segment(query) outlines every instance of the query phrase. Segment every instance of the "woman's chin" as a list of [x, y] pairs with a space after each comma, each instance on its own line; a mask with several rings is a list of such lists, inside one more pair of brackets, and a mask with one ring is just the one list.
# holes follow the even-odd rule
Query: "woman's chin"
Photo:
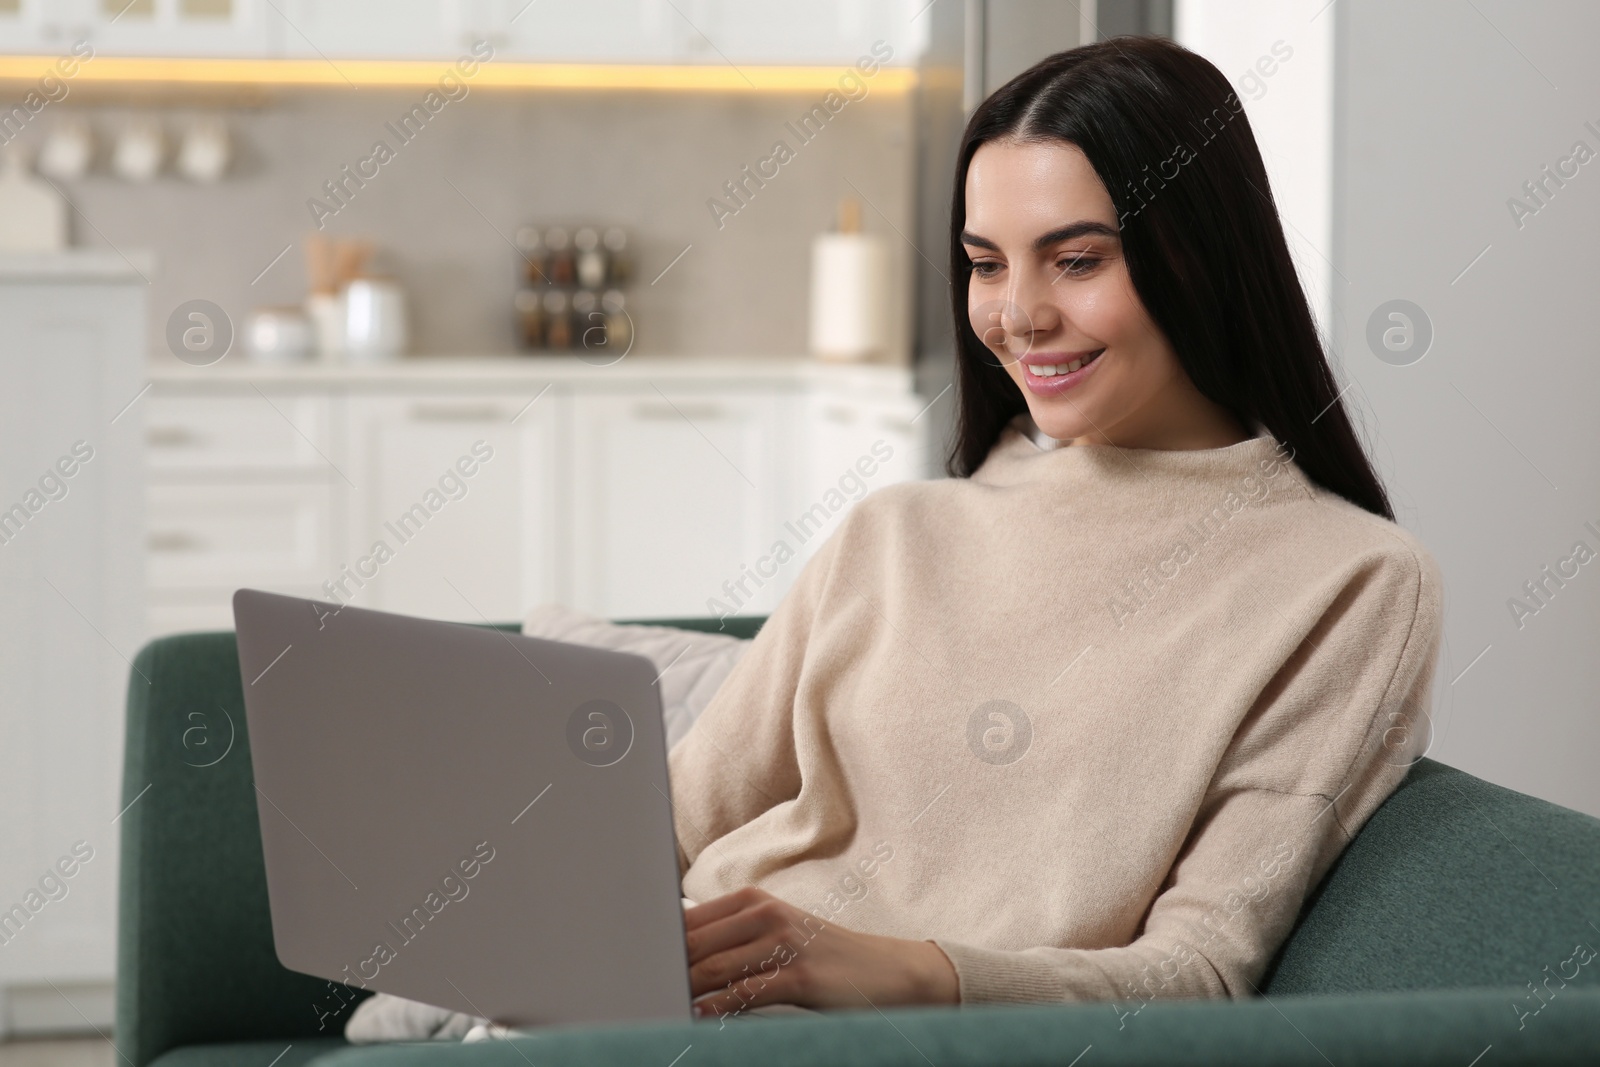
[[1043, 405], [1029, 405], [1030, 416], [1034, 423], [1043, 434], [1058, 441], [1068, 441], [1085, 436], [1092, 429], [1079, 414], [1069, 408], [1064, 412], [1059, 409], [1069, 407], [1063, 403], [1051, 403]]

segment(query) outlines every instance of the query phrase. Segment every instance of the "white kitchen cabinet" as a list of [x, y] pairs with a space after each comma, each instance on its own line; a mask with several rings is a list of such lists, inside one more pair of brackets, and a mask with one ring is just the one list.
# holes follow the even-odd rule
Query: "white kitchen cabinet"
[[227, 57], [284, 57], [322, 59], [428, 59], [447, 66], [479, 40], [488, 40], [499, 60], [529, 62], [773, 64], [851, 66], [880, 39], [893, 50], [889, 65], [911, 66], [922, 49], [928, 20], [920, 14], [926, 0], [825, 0], [800, 6], [789, 0], [0, 0], [0, 53], [63, 54], [76, 40], [87, 40], [98, 54], [122, 56]]
[[[9, 913], [0, 959], [0, 987], [109, 982], [113, 974], [123, 710], [143, 627], [140, 391], [143, 384], [146, 281], [116, 253], [75, 253], [0, 257], [0, 560], [5, 611], [0, 619], [0, 806], [0, 907]], [[70, 880], [68, 894], [45, 903], [36, 891], [19, 922], [14, 909], [80, 840], [94, 853]]]
[[926, 0], [822, 0], [801, 5], [784, 0], [599, 0], [588, 3], [514, 0], [456, 0], [463, 5], [475, 4], [480, 16], [470, 24], [492, 26], [500, 35], [490, 37], [506, 58], [530, 61], [701, 63], [712, 65], [822, 65], [849, 68], [881, 41], [888, 46], [888, 65], [911, 66], [925, 45], [927, 19], [917, 17]]
[[279, 51], [278, 19], [267, 0], [15, 0], [9, 5], [0, 0], [0, 52], [14, 53], [66, 54], [76, 41], [86, 41], [98, 56], [175, 56], [266, 57]]
[[874, 42], [881, 41], [888, 46], [891, 65], [906, 65], [913, 46], [914, 24], [909, 21], [916, 9], [898, 0], [815, 0], [803, 5], [772, 0], [751, 3], [744, 0], [692, 0], [683, 6], [704, 31], [695, 35], [693, 57], [710, 63], [724, 53], [740, 64], [808, 64], [850, 66], [869, 53]]
[[[12, 0], [0, 3], [0, 52], [15, 54], [67, 55], [75, 41], [88, 39], [98, 20], [91, 0]], [[40, 74], [45, 72], [46, 64], [41, 64]]]
[[283, 54], [290, 57], [317, 58], [425, 59], [437, 59], [448, 65], [466, 48], [458, 31], [457, 0], [274, 0], [282, 14], [275, 16], [284, 25]]
[[147, 460], [152, 470], [167, 473], [215, 471], [300, 474], [332, 476], [326, 456], [334, 449], [330, 397], [314, 393], [253, 386], [224, 393], [206, 392], [206, 403], [195, 403], [192, 395], [159, 393], [149, 398], [145, 411]]
[[394, 397], [352, 396], [349, 400], [347, 456], [353, 485], [346, 488], [348, 522], [343, 555], [325, 577], [335, 591], [318, 596], [361, 606], [471, 622], [519, 619], [528, 605], [552, 598], [558, 447], [556, 432], [561, 398], [546, 395], [530, 406], [526, 402], [544, 386], [531, 384], [527, 394], [456, 392]]
[[231, 594], [238, 587], [266, 588], [293, 595], [316, 596], [343, 543], [343, 477], [332, 457], [338, 453], [335, 399], [326, 393], [249, 381], [216, 390], [203, 378], [194, 384], [155, 389], [143, 400], [147, 515], [144, 543], [150, 635], [200, 629], [232, 629]]
[[[318, 588], [327, 577], [326, 563], [334, 549], [334, 489], [326, 479], [311, 483], [285, 483], [231, 479], [221, 484], [156, 482], [148, 486], [147, 577], [153, 588], [177, 598], [231, 585], [275, 588]], [[219, 628], [230, 628], [231, 619], [216, 618]]]
[[503, 3], [509, 11], [506, 56], [519, 59], [612, 62], [677, 62], [716, 65], [821, 65], [851, 67], [880, 40], [889, 47], [888, 65], [912, 65], [925, 45], [927, 19], [917, 17], [926, 0], [817, 0], [802, 5], [783, 0], [602, 0], [592, 3], [554, 3], [544, 0], [525, 8], [525, 0], [477, 0], [481, 4]]
[[[705, 614], [708, 600], [727, 597], [723, 583], [741, 580], [743, 566], [754, 564], [776, 535], [781, 505], [789, 496], [784, 467], [777, 459], [784, 429], [794, 421], [783, 409], [789, 399], [765, 392], [670, 388], [622, 395], [580, 395], [574, 399], [570, 605], [606, 617]], [[776, 586], [768, 584], [741, 614], [766, 611], [775, 601]]]
[[94, 0], [97, 10], [88, 39], [100, 54], [119, 56], [238, 57], [268, 57], [280, 53], [285, 35], [281, 21], [269, 0], [132, 0]]
[[64, 52], [72, 43], [65, 30], [57, 27], [48, 41], [41, 10], [42, 0], [10, 0], [10, 2], [0, 2], [0, 52], [11, 54], [41, 54], [56, 48]]
[[809, 447], [805, 449], [800, 470], [799, 502], [791, 526], [803, 536], [801, 559], [808, 559], [851, 505], [872, 491], [897, 482], [927, 477], [928, 463], [924, 420], [917, 417], [925, 402], [918, 396], [893, 394], [854, 398], [847, 402], [825, 395], [806, 397], [803, 420], [808, 428]]
[[668, 0], [595, 0], [585, 3], [550, 3], [543, 0], [528, 5], [527, 0], [478, 0], [482, 16], [463, 26], [463, 31], [489, 37], [502, 58], [532, 62], [669, 63], [683, 60], [691, 54], [691, 38], [698, 36], [692, 26]]
[[151, 634], [231, 626], [231, 592], [243, 585], [397, 612], [464, 621], [515, 621], [538, 603], [556, 602], [608, 617], [769, 613], [791, 584], [801, 564], [865, 491], [925, 474], [920, 435], [912, 420], [922, 405], [904, 368], [827, 365], [810, 361], [642, 360], [603, 369], [557, 356], [494, 360], [416, 359], [390, 367], [253, 367], [247, 363], [164, 370], [148, 399], [148, 564]]

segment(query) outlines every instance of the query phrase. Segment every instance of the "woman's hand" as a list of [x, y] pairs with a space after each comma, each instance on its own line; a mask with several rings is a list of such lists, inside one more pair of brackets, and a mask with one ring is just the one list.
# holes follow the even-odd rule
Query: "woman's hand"
[[816, 1009], [921, 1004], [957, 1004], [959, 983], [951, 962], [935, 944], [859, 933], [828, 922], [757, 889], [746, 888], [685, 910], [692, 993], [697, 998], [721, 990], [695, 1004], [697, 1015], [722, 1017], [767, 1004], [792, 1004]]

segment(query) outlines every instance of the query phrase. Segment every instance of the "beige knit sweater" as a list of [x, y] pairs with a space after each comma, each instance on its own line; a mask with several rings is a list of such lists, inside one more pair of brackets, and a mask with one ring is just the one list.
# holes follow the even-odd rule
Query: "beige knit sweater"
[[1152, 997], [1249, 996], [1314, 885], [1427, 745], [1432, 676], [1442, 622], [1439, 569], [1410, 533], [1314, 486], [1270, 434], [1218, 449], [1171, 451], [1036, 445], [1023, 417], [1007, 428], [973, 477], [885, 486], [864, 498], [821, 546], [669, 761], [685, 894], [700, 902], [750, 884], [852, 930], [936, 942], [956, 966], [962, 1002], [1109, 999], [1126, 1016]]

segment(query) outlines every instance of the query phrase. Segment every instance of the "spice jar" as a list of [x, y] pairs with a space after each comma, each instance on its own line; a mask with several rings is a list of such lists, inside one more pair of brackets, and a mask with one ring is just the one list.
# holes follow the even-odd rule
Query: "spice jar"
[[571, 347], [573, 338], [572, 324], [569, 313], [569, 298], [565, 291], [553, 289], [544, 293], [542, 302], [545, 316], [544, 331], [544, 342], [546, 349], [563, 350]]
[[577, 230], [573, 237], [573, 247], [575, 251], [577, 284], [586, 289], [599, 289], [606, 283], [606, 262], [605, 255], [600, 248], [600, 236], [598, 231], [592, 227], [584, 227]]
[[619, 227], [611, 227], [605, 230], [602, 240], [608, 262], [607, 283], [613, 287], [627, 284], [632, 274], [631, 257], [627, 251], [628, 237], [626, 231]]
[[606, 341], [603, 313], [598, 310], [598, 295], [591, 290], [579, 290], [572, 295], [571, 303], [574, 345], [585, 350], [603, 349]]
[[546, 274], [551, 285], [559, 286], [571, 286], [575, 279], [575, 265], [570, 235], [564, 227], [551, 227], [544, 232], [543, 240], [546, 252]]
[[526, 284], [530, 286], [546, 284], [546, 250], [540, 232], [536, 227], [524, 226], [517, 230], [514, 239], [514, 244], [521, 259], [521, 268]]
[[543, 346], [545, 330], [544, 326], [545, 320], [540, 290], [530, 288], [522, 288], [515, 293], [514, 302], [516, 317], [516, 335], [519, 345], [526, 349], [536, 349]]
[[633, 324], [625, 308], [625, 297], [622, 291], [615, 289], [605, 291], [600, 303], [604, 318], [606, 347], [614, 350], [612, 354], [619, 358], [630, 350], [633, 337]]

